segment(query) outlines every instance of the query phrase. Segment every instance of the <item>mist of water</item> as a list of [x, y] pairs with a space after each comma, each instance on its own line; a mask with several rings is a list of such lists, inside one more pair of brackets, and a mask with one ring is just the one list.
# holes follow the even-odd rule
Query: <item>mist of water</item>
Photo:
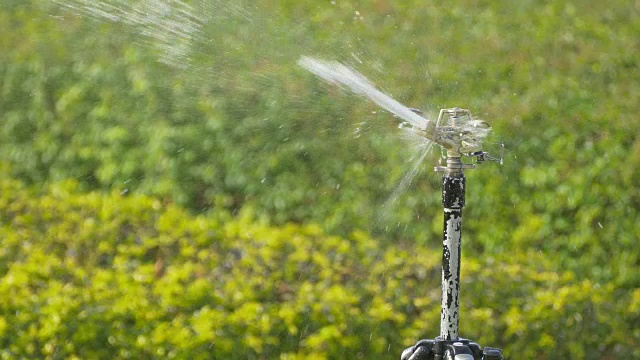
[[[298, 64], [329, 83], [343, 87], [358, 95], [365, 97], [405, 121], [400, 127], [400, 134], [411, 149], [408, 153], [413, 155], [411, 167], [406, 173], [383, 205], [383, 211], [379, 212], [378, 220], [386, 222], [391, 214], [392, 206], [408, 188], [422, 168], [423, 161], [434, 145], [433, 141], [424, 136], [426, 130], [433, 131], [435, 124], [431, 121], [421, 116], [377, 89], [366, 77], [354, 69], [335, 61], [326, 61], [304, 56], [299, 60]], [[409, 126], [405, 126], [408, 122]]]
[[[251, 13], [236, 1], [208, 0], [189, 3], [179, 0], [51, 0], [71, 14], [88, 17], [101, 21], [121, 24], [129, 31], [137, 33], [145, 45], [155, 48], [158, 52], [160, 61], [174, 67], [185, 68], [190, 66], [193, 55], [200, 51], [198, 44], [206, 41], [205, 25], [232, 18], [252, 21]], [[350, 67], [335, 61], [326, 61], [304, 56], [298, 60], [298, 64], [329, 83], [336, 84], [370, 100], [409, 124], [409, 128], [403, 129], [400, 133], [409, 138], [407, 143], [412, 144], [410, 153], [414, 154], [414, 162], [386, 203], [394, 203], [411, 183], [419, 171], [422, 162], [432, 147], [434, 142], [425, 136], [432, 135], [435, 128], [435, 122], [423, 117], [379, 90], [362, 74]], [[420, 136], [414, 130], [420, 130]]]
[[[400, 182], [393, 191], [383, 206], [385, 209], [389, 209], [391, 204], [395, 203], [411, 184], [421, 170], [423, 166], [422, 164], [425, 158], [430, 152], [434, 143], [418, 135], [414, 131], [403, 129], [402, 136], [408, 144], [411, 144], [415, 154], [416, 154], [413, 158], [412, 165], [409, 171], [407, 171]], [[383, 216], [387, 216], [389, 214], [384, 213]]]
[[203, 30], [206, 23], [213, 21], [225, 16], [233, 16], [241, 18], [249, 18], [248, 12], [233, 1], [202, 1], [194, 5], [178, 0], [140, 0], [136, 1], [116, 0], [52, 0], [70, 13], [77, 15], [86, 16], [97, 20], [123, 24], [143, 37], [145, 43], [154, 47], [159, 52], [159, 60], [163, 63], [180, 68], [184, 68], [189, 66], [198, 41], [204, 40]]

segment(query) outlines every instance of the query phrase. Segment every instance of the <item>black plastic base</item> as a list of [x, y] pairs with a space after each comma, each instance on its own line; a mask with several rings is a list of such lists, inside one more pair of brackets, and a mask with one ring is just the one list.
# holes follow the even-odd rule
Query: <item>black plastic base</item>
[[484, 352], [478, 344], [470, 340], [461, 338], [453, 341], [442, 340], [439, 336], [434, 340], [420, 340], [413, 346], [404, 350], [401, 356], [401, 360], [504, 360], [501, 349], [489, 347], [485, 347]]

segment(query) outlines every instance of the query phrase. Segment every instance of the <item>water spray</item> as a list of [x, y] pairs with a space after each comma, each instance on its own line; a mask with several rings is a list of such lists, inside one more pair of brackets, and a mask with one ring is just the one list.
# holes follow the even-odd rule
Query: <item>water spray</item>
[[446, 165], [435, 166], [435, 171], [443, 173], [442, 188], [442, 202], [444, 209], [443, 247], [441, 289], [442, 293], [441, 310], [440, 335], [432, 340], [420, 340], [413, 346], [402, 352], [401, 360], [503, 360], [502, 350], [490, 347], [481, 348], [476, 342], [459, 337], [460, 276], [462, 225], [462, 209], [465, 204], [465, 180], [464, 170], [474, 168], [475, 164], [462, 162], [462, 157], [469, 157], [478, 164], [487, 161], [503, 162], [503, 154], [498, 158], [492, 156], [483, 150], [483, 141], [492, 129], [487, 122], [474, 118], [469, 110], [458, 108], [442, 109], [437, 120], [433, 121], [424, 118], [419, 110], [408, 108], [378, 90], [362, 75], [353, 69], [337, 62], [328, 62], [307, 57], [302, 57], [298, 64], [327, 81], [347, 88], [359, 95], [364, 96], [406, 121], [401, 126], [415, 132], [430, 142], [440, 145], [446, 152]]

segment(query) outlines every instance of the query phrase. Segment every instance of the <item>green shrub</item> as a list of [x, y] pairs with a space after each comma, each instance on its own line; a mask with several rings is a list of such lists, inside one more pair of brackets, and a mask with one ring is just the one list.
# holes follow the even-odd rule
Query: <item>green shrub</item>
[[[359, 231], [347, 237], [328, 236], [317, 226], [285, 225], [281, 227], [263, 226], [246, 217], [231, 218], [224, 212], [216, 211], [194, 217], [178, 206], [140, 195], [124, 196], [118, 192], [77, 194], [78, 182], [69, 181], [33, 190], [12, 179], [0, 180], [1, 200], [0, 295], [0, 358], [213, 358], [217, 359], [304, 358], [396, 358], [404, 347], [421, 338], [436, 336], [439, 325], [439, 252], [416, 246], [409, 247], [383, 246]], [[518, 255], [464, 259], [461, 312], [462, 333], [484, 345], [502, 346], [512, 358], [605, 358], [637, 353], [637, 324], [640, 317], [640, 293], [579, 279], [570, 271], [555, 273], [551, 262], [532, 250]]]

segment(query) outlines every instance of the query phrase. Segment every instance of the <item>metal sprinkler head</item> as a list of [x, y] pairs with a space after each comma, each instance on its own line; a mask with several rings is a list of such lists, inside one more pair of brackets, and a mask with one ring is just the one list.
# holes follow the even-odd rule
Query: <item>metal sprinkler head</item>
[[464, 154], [468, 154], [482, 150], [482, 141], [491, 132], [491, 127], [486, 121], [474, 119], [470, 111], [466, 109], [457, 108], [441, 109], [436, 125], [435, 132], [436, 142], [442, 145], [451, 155]]
[[488, 160], [503, 163], [503, 156], [496, 158], [483, 151], [483, 141], [489, 134], [491, 130], [490, 124], [483, 120], [475, 119], [469, 110], [457, 108], [442, 109], [434, 126], [430, 132], [424, 131], [423, 135], [441, 146], [446, 152], [447, 162], [447, 166], [436, 166], [434, 171], [445, 171], [448, 169], [470, 169], [476, 167], [472, 164], [465, 164], [461, 162], [460, 157], [466, 156], [475, 158], [476, 163], [481, 163]]

